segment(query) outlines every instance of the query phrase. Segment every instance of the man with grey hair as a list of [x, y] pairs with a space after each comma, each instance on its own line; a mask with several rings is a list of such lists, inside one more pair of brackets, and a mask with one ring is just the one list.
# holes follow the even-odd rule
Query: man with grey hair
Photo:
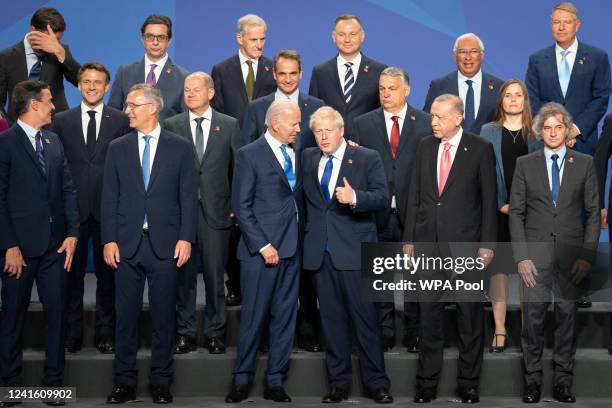
[[464, 103], [464, 116], [463, 129], [479, 135], [482, 125], [493, 120], [495, 112], [498, 93], [504, 81], [481, 70], [481, 66], [484, 55], [484, 45], [480, 38], [472, 33], [466, 33], [456, 39], [453, 49], [457, 70], [437, 79], [431, 81], [424, 108], [423, 110], [429, 112], [434, 99], [438, 96], [447, 93], [459, 96]]
[[291, 400], [282, 386], [288, 371], [293, 344], [297, 309], [300, 268], [300, 254], [298, 240], [298, 215], [302, 182], [300, 175], [300, 161], [291, 145], [295, 142], [300, 130], [301, 115], [299, 107], [289, 100], [276, 100], [271, 104], [266, 116], [267, 129], [264, 136], [240, 149], [237, 154], [233, 180], [232, 199], [231, 204], [242, 232], [237, 252], [241, 265], [242, 308], [238, 346], [231, 390], [226, 397], [227, 403], [237, 403], [247, 398], [255, 374], [254, 369], [258, 346], [263, 331], [269, 321], [270, 347], [264, 387], [264, 398], [279, 402], [287, 402]]
[[192, 243], [196, 242], [197, 210], [197, 183], [192, 144], [180, 136], [161, 129], [158, 120], [163, 104], [160, 90], [148, 84], [137, 84], [130, 89], [125, 102], [125, 111], [133, 131], [115, 140], [109, 145], [104, 173], [101, 212], [101, 241], [104, 246], [104, 262], [117, 271], [115, 275], [116, 293], [116, 327], [115, 386], [106, 403], [121, 403], [136, 400], [137, 372], [138, 328], [145, 280], [147, 280], [152, 324], [151, 369], [150, 379], [153, 403], [170, 403], [173, 398], [169, 389], [173, 375], [173, 347], [178, 267], [182, 267], [190, 257]]
[[598, 187], [595, 166], [592, 157], [566, 148], [566, 141], [571, 137], [572, 117], [563, 106], [557, 103], [546, 103], [534, 119], [534, 132], [544, 143], [543, 149], [517, 159], [510, 197], [509, 225], [518, 272], [522, 280], [523, 298], [523, 323], [522, 342], [525, 387], [523, 398], [524, 403], [537, 403], [540, 399], [543, 374], [542, 354], [545, 341], [544, 322], [548, 306], [554, 293], [554, 312], [555, 323], [553, 361], [553, 397], [562, 402], [576, 402], [572, 392], [574, 359], [576, 350], [575, 334], [576, 302], [584, 293], [583, 281], [594, 262], [599, 238], [600, 212]]
[[242, 126], [244, 113], [248, 103], [257, 98], [267, 95], [276, 90], [276, 84], [272, 75], [273, 67], [272, 61], [262, 55], [266, 39], [267, 25], [261, 17], [250, 13], [238, 19], [236, 29], [236, 40], [239, 45], [239, 49], [237, 54], [215, 65], [212, 70], [212, 76], [215, 86], [215, 97], [212, 102], [213, 108], [220, 112], [236, 118]]
[[[356, 118], [354, 124], [354, 132], [351, 139], [362, 146], [376, 150], [382, 158], [390, 194], [389, 207], [376, 213], [378, 239], [382, 242], [401, 242], [405, 223], [406, 210], [410, 188], [409, 182], [418, 144], [423, 138], [432, 134], [430, 115], [409, 105], [406, 100], [410, 93], [409, 75], [402, 69], [397, 67], [387, 67], [382, 72], [379, 79], [379, 98], [381, 107]], [[409, 352], [416, 352], [418, 348], [418, 310], [416, 302], [407, 302], [404, 307], [405, 324], [402, 342]], [[381, 329], [387, 351], [393, 347], [395, 338], [395, 323], [394, 302], [379, 303]]]

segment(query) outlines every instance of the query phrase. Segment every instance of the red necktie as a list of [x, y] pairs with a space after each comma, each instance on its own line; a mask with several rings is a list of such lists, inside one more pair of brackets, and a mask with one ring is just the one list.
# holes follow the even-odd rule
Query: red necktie
[[446, 141], [443, 146], [444, 149], [441, 157], [439, 173], [438, 188], [439, 196], [441, 196], [448, 178], [452, 164], [451, 156], [450, 152], [451, 144]]
[[391, 150], [393, 158], [395, 158], [397, 152], [397, 148], [399, 143], [400, 132], [399, 131], [399, 121], [398, 123], [399, 117], [397, 116], [392, 116], [391, 118], [393, 122], [391, 133], [390, 142]]

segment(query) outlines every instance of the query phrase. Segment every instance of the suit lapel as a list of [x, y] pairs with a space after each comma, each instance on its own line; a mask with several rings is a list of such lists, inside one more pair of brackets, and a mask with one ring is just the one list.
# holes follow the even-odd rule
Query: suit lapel
[[205, 161], [210, 157], [211, 153], [210, 153], [215, 147], [218, 144], [219, 140], [218, 140], [223, 130], [219, 122], [217, 113], [213, 109], [212, 113], [211, 122], [208, 139], [205, 148], [205, 150], [202, 161], [200, 164], [201, 167]]
[[396, 159], [400, 156], [405, 148], [409, 142], [410, 135], [412, 134], [412, 131], [416, 117], [413, 112], [413, 108], [408, 104], [402, 128], [400, 134], [400, 138], [396, 154]]
[[18, 131], [20, 135], [20, 141], [23, 147], [32, 161], [34, 166], [38, 171], [41, 176], [43, 176], [42, 170], [39, 163], [37, 158], [36, 153], [31, 143], [29, 138], [23, 129], [16, 123], [12, 126], [16, 126]]
[[[379, 108], [380, 114], [375, 115], [374, 118], [375, 124], [375, 128], [378, 129], [378, 134], [381, 141], [387, 154], [386, 160], [392, 160], [392, 156], [390, 144], [386, 126], [384, 112], [382, 108]], [[401, 143], [402, 135], [400, 135], [400, 145]], [[399, 145], [398, 150], [399, 152]]]
[[550, 207], [554, 209], [555, 208], [554, 204], [552, 200], [551, 191], [550, 185], [548, 177], [548, 172], [546, 159], [543, 148], [535, 153], [536, 159], [536, 172], [538, 175], [541, 190], [546, 192], [547, 201]]
[[[88, 152], [84, 132], [83, 134], [82, 119], [83, 111], [82, 106], [79, 106], [79, 109], [75, 110], [75, 115], [71, 117], [72, 123], [72, 127], [76, 130], [77, 138], [79, 139], [74, 142], [78, 144], [84, 158], [85, 157], [90, 157]], [[102, 134], [102, 125], [100, 131], [99, 139]], [[96, 143], [96, 149], [98, 144]]]
[[16, 61], [18, 66], [15, 67], [16, 71], [15, 72], [17, 75], [16, 82], [27, 81], [29, 72], [28, 73], [25, 51], [25, 47], [23, 41], [14, 47], [13, 54], [14, 52], [14, 61]]
[[311, 175], [315, 186], [318, 192], [318, 196], [321, 202], [323, 207], [325, 207], [328, 205], [323, 194], [321, 186], [318, 175], [318, 169], [319, 163], [322, 155], [319, 150], [317, 153], [319, 154], [312, 154], [312, 163], [310, 163]]
[[347, 144], [346, 148], [339, 172], [335, 187], [331, 193], [331, 197], [330, 206], [338, 202], [335, 195], [335, 189], [338, 187], [344, 187], [343, 178], [346, 177], [350, 184], [351, 182], [350, 180], [353, 173], [353, 161], [352, 157], [354, 152], [354, 148]]
[[264, 61], [262, 57], [258, 59], [256, 79], [254, 86], [253, 95], [253, 99], [256, 99], [259, 95], [263, 86], [263, 82], [264, 82], [263, 78], [266, 73], [270, 72], [272, 68]]
[[[240, 60], [238, 54], [236, 54], [228, 68], [230, 82], [236, 83], [243, 101], [246, 105], [248, 102], [248, 98], [247, 98], [245, 82], [243, 78]], [[259, 70], [259, 66], [262, 64], [258, 64], [258, 72]], [[254, 89], [254, 95], [255, 93], [255, 87]]]
[[588, 63], [588, 53], [584, 49], [584, 48], [580, 42], [578, 44], [577, 54], [573, 65], [567, 90], [565, 99], [569, 100], [574, 92], [577, 85], [577, 81], [573, 79], [580, 75], [585, 68], [585, 64]]
[[567, 185], [571, 184], [571, 179], [575, 176], [574, 165], [574, 156], [572, 151], [566, 148], [566, 153], [565, 158], [562, 164], [562, 168], [563, 170], [558, 199], [558, 202], [561, 203], [566, 202], [564, 197], [567, 193], [566, 192], [568, 189]]
[[144, 58], [136, 63], [134, 71], [132, 73], [132, 77], [130, 83], [139, 84], [139, 83], [143, 83], [146, 81], [146, 77], [148, 73], [149, 72], [145, 72], [145, 63]]
[[284, 170], [281, 166], [275, 154], [270, 146], [267, 141], [265, 137], [261, 137], [257, 140], [261, 143], [265, 158], [279, 174], [285, 185], [290, 189], [290, 186], [286, 176]]
[[[140, 181], [136, 183], [140, 188], [144, 193], [146, 190], [144, 185], [144, 181], [142, 173], [142, 167], [140, 158], [138, 138], [138, 134], [135, 130], [130, 133], [128, 141], [128, 150], [127, 152], [128, 156], [132, 156], [128, 159], [128, 163], [133, 163], [132, 167], [135, 177]], [[150, 178], [149, 187], [151, 184], [151, 180]]]
[[474, 121], [478, 121], [480, 119], [483, 109], [487, 106], [493, 106], [496, 104], [497, 92], [498, 90], [495, 89], [495, 85], [491, 77], [487, 74], [483, 73], [482, 76], [481, 93], [481, 98], [478, 112]]
[[190, 142], [193, 148], [193, 153], [195, 162], [199, 164], [199, 160], [197, 156], [197, 153], [195, 149], [195, 145], [193, 139], [192, 134], [189, 117], [189, 111], [179, 114], [181, 115], [178, 121], [177, 126], [179, 127], [176, 133], [180, 135]]
[[172, 75], [174, 69], [174, 65], [171, 59], [169, 57], [166, 62], [162, 68], [162, 70], [158, 79], [157, 80], [156, 87], [160, 89], [163, 86], [169, 81], [168, 77]]
[[336, 90], [340, 99], [341, 99], [343, 104], [346, 104], [344, 97], [343, 88], [343, 82], [344, 78], [339, 78], [339, 73], [337, 67], [337, 57], [329, 61], [326, 67], [328, 75], [331, 79], [331, 82], [336, 85], [334, 87]]
[[[556, 57], [556, 52], [554, 44], [553, 46], [549, 47], [545, 53], [544, 57], [547, 61], [545, 62], [545, 66], [550, 67], [551, 71], [551, 78], [554, 78], [554, 84], [553, 86], [557, 95], [557, 100], [564, 100], [563, 94], [561, 88], [558, 76], [558, 71]], [[551, 101], [555, 99], [554, 97], [551, 97]], [[571, 83], [571, 77], [570, 79], [570, 85]]]
[[432, 187], [434, 192], [434, 197], [439, 197], [438, 188], [438, 178], [437, 174], [438, 166], [437, 162], [438, 152], [440, 144], [440, 140], [434, 137], [433, 141], [428, 147], [430, 150], [429, 154], [425, 156], [430, 158], [429, 163], [430, 161], [431, 180], [432, 178], [433, 183]]
[[465, 136], [465, 131], [455, 153], [455, 154], [448, 177], [441, 195], [445, 193], [453, 182], [458, 176], [458, 174], [464, 166], [471, 147]]

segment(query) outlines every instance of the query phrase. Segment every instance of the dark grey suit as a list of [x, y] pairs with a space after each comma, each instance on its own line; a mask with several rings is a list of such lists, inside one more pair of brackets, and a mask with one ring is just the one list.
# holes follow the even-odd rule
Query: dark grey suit
[[583, 259], [593, 264], [599, 235], [600, 209], [596, 171], [592, 157], [567, 149], [557, 205], [553, 204], [547, 170], [547, 160], [542, 149], [518, 159], [511, 189], [509, 223], [516, 263], [525, 260], [532, 260], [538, 271], [534, 288], [524, 288], [524, 316], [522, 342], [526, 384], [542, 384], [542, 353], [544, 345], [544, 320], [552, 289], [555, 294], [555, 344], [553, 353], [555, 385], [572, 385], [574, 358], [576, 347], [574, 331], [575, 327], [576, 301], [581, 295], [572, 282], [571, 269], [576, 259]]
[[[237, 120], [212, 109], [212, 119], [206, 148], [201, 163], [197, 157], [194, 149], [194, 159], [198, 170], [199, 202], [197, 240], [203, 256], [206, 298], [204, 334], [207, 338], [223, 336], [226, 318], [225, 297], [223, 279], [224, 272], [227, 261], [230, 235], [230, 204], [232, 172], [235, 153], [241, 144], [241, 135]], [[192, 257], [179, 276], [177, 306], [178, 334], [196, 337], [195, 309], [196, 295], [196, 257]], [[193, 144], [193, 138], [189, 120], [189, 111], [167, 118], [163, 125], [165, 129], [183, 136]]]

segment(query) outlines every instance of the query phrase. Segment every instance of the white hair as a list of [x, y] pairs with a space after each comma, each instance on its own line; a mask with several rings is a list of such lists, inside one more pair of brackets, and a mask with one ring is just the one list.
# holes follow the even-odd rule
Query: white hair
[[478, 41], [479, 46], [480, 50], [484, 52], [485, 49], [482, 41], [476, 34], [472, 33], [465, 33], [458, 37], [455, 41], [453, 48], [453, 52], [457, 52], [459, 42], [464, 39], [468, 38], [472, 38]]

